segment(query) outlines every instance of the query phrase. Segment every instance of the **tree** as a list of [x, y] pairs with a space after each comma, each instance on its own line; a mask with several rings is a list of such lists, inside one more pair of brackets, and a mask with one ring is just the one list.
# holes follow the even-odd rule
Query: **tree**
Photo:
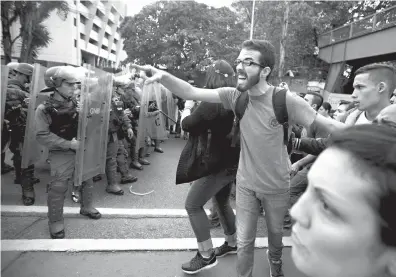
[[12, 38], [11, 33], [11, 26], [19, 19], [19, 14], [15, 10], [14, 5], [15, 1], [1, 1], [1, 11], [2, 33], [2, 45], [5, 58], [5, 63], [7, 64], [11, 62], [12, 54], [12, 48], [16, 40], [20, 38], [20, 34]]
[[278, 77], [281, 78], [282, 78], [284, 69], [285, 51], [285, 46], [287, 37], [287, 33], [289, 21], [289, 16], [290, 6], [288, 0], [285, 0], [285, 7], [283, 20], [282, 25], [282, 33], [280, 43], [280, 49], [279, 68]]
[[[395, 4], [390, 1], [282, 1], [256, 1], [254, 28], [254, 38], [268, 40], [275, 46], [277, 59], [280, 63], [275, 68], [272, 76], [277, 76], [281, 77], [283, 73], [283, 68], [288, 69], [297, 69], [302, 71], [302, 67], [306, 69], [306, 75], [310, 78], [316, 78], [319, 71], [326, 72], [328, 66], [315, 55], [318, 45], [319, 35], [324, 32], [341, 26]], [[236, 11], [238, 18], [244, 25], [245, 30], [250, 29], [252, 2], [250, 1], [233, 2], [233, 7]], [[288, 14], [288, 20], [286, 21], [286, 14]], [[287, 36], [285, 32], [287, 29]]]
[[[20, 62], [34, 63], [32, 62], [37, 58], [40, 48], [47, 47], [51, 40], [50, 34], [43, 22], [48, 19], [51, 13], [56, 10], [59, 16], [67, 17], [69, 9], [68, 5], [66, 1], [2, 1], [1, 5], [2, 9], [3, 41], [3, 48], [4, 50], [6, 63], [10, 62], [11, 60], [12, 47], [18, 38], [21, 38]], [[15, 38], [11, 38], [10, 28], [18, 19], [20, 23], [20, 33]]]
[[217, 59], [224, 59], [231, 62], [237, 57], [241, 42], [248, 37], [248, 33], [243, 29], [243, 24], [237, 22], [234, 13], [228, 8], [216, 9], [203, 4], [192, 1], [164, 1], [145, 6], [140, 13], [132, 17], [127, 17], [123, 22], [121, 28], [121, 35], [124, 40], [124, 49], [128, 55], [128, 62], [135, 62], [157, 66], [162, 65], [167, 67], [171, 71], [177, 70], [187, 72], [200, 71]]

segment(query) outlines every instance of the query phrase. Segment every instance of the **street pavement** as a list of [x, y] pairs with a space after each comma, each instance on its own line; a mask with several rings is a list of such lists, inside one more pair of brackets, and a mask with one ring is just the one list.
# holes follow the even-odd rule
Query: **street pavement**
[[[50, 180], [48, 164], [37, 165], [36, 175], [42, 180], [40, 184], [35, 185], [36, 195], [35, 206], [27, 207], [22, 206], [20, 186], [13, 184], [14, 177], [12, 172], [2, 176], [1, 195], [2, 207], [1, 230], [2, 247], [1, 258], [2, 276], [11, 277], [82, 276], [185, 276], [180, 269], [182, 263], [187, 262], [195, 255], [196, 243], [194, 235], [184, 209], [184, 201], [189, 188], [189, 184], [175, 185], [175, 172], [180, 153], [186, 142], [185, 140], [172, 138], [160, 145], [166, 153], [161, 154], [154, 151], [148, 159], [152, 163], [141, 171], [131, 170], [132, 174], [138, 176], [138, 182], [132, 184], [133, 191], [143, 192], [155, 191], [147, 196], [137, 196], [129, 192], [130, 185], [124, 185], [125, 195], [121, 196], [110, 195], [105, 192], [105, 180], [97, 182], [94, 194], [96, 207], [103, 212], [103, 218], [99, 220], [91, 220], [78, 214], [79, 205], [71, 201], [70, 190], [65, 203], [65, 215], [66, 237], [63, 241], [49, 239], [48, 224], [46, 216], [46, 185]], [[269, 276], [265, 252], [267, 245], [267, 231], [264, 217], [260, 217], [257, 232], [255, 269], [254, 276]], [[218, 266], [195, 276], [236, 276], [235, 266], [236, 256], [220, 258]], [[303, 277], [296, 269], [290, 257], [290, 231], [285, 231], [284, 263], [286, 276]], [[216, 247], [224, 241], [221, 227], [210, 230]], [[233, 199], [230, 204], [235, 208]], [[6, 156], [10, 165], [10, 156]], [[204, 208], [210, 208], [209, 204]]]

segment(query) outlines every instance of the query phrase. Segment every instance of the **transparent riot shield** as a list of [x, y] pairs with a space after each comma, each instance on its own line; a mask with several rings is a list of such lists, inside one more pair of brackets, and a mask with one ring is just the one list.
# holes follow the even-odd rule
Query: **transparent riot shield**
[[177, 120], [178, 112], [178, 108], [175, 99], [173, 98], [173, 94], [168, 90], [165, 87], [166, 93], [166, 100], [168, 115], [169, 116], [168, 121], [168, 126], [176, 124]]
[[7, 90], [8, 80], [9, 68], [6, 66], [2, 65], [1, 68], [1, 122], [2, 126], [1, 129], [2, 131], [4, 119], [5, 113], [6, 94]]
[[[161, 88], [159, 83], [153, 83], [149, 84], [144, 84], [142, 93], [142, 97], [140, 109], [139, 121], [138, 125], [137, 144], [136, 149], [139, 149], [144, 146], [145, 140], [147, 136], [153, 139], [164, 140], [168, 138], [166, 131], [164, 117], [165, 116], [161, 109]], [[154, 112], [158, 109], [158, 113]], [[156, 108], [152, 107], [156, 106]]]
[[48, 98], [48, 94], [41, 94], [40, 90], [46, 87], [44, 80], [44, 75], [47, 69], [47, 68], [39, 64], [34, 64], [34, 67], [30, 89], [30, 98], [25, 100], [28, 101], [28, 107], [24, 140], [22, 152], [22, 160], [21, 167], [25, 169], [29, 166], [35, 164], [39, 162], [44, 162], [48, 157], [48, 148], [38, 143], [36, 139], [35, 132], [35, 112], [38, 106], [42, 103]]
[[79, 116], [78, 131], [77, 138], [80, 142], [80, 146], [76, 154], [76, 160], [74, 178], [74, 185], [79, 186], [82, 182], [105, 172], [108, 132], [113, 78], [112, 74], [99, 70], [88, 65], [86, 66], [87, 72], [82, 84], [82, 88], [80, 97], [81, 109]]
[[7, 149], [9, 141], [9, 133], [7, 129], [7, 127], [3, 132], [5, 113], [6, 93], [7, 92], [8, 78], [9, 70], [7, 66], [2, 65], [1, 68], [1, 112], [0, 110], [1, 116], [1, 122], [2, 142], [2, 150], [1, 148], [2, 153]]

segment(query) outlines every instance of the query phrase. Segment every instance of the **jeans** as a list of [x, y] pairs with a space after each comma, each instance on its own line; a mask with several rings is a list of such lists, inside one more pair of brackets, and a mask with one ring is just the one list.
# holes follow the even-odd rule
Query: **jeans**
[[249, 189], [243, 187], [237, 183], [236, 203], [237, 241], [238, 245], [237, 256], [237, 271], [239, 277], [252, 277], [254, 258], [254, 246], [256, 237], [257, 223], [260, 212], [260, 202], [265, 212], [265, 216], [268, 232], [268, 240], [269, 258], [272, 260], [280, 260], [282, 255], [283, 243], [282, 244], [283, 230], [283, 220], [288, 209], [289, 199], [289, 192], [278, 194], [269, 194], [257, 193]]
[[305, 168], [300, 171], [291, 179], [290, 186], [290, 204], [289, 208], [290, 208], [296, 203], [299, 198], [305, 191], [307, 187], [308, 183], [307, 176], [308, 172], [308, 168]]
[[224, 230], [226, 241], [235, 240], [236, 231], [235, 222], [235, 215], [230, 205], [229, 198], [232, 186], [232, 182], [235, 178], [235, 174], [228, 174], [226, 170], [199, 179], [193, 182], [190, 188], [186, 199], [185, 206], [192, 227], [198, 242], [198, 249], [201, 251], [207, 251], [213, 247], [210, 232], [210, 227], [208, 219], [203, 207], [213, 196], [214, 203], [220, 219], [221, 224]]

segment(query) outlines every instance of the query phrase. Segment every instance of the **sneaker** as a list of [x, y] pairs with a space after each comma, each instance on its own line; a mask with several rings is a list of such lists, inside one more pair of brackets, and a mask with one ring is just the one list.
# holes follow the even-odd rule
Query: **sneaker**
[[208, 258], [203, 258], [199, 251], [198, 251], [196, 255], [191, 261], [186, 263], [182, 265], [182, 270], [187, 274], [195, 274], [203, 270], [209, 269], [217, 265], [217, 260], [214, 251], [212, 253], [210, 257]]
[[223, 257], [229, 254], [236, 254], [237, 252], [237, 246], [233, 247], [229, 246], [228, 243], [229, 242], [224, 242], [224, 244], [219, 247], [218, 247], [214, 249], [216, 257]]
[[270, 268], [270, 276], [273, 277], [284, 277], [283, 271], [282, 268], [282, 260], [270, 260], [269, 255], [269, 250], [267, 250], [267, 257]]
[[221, 224], [219, 218], [215, 218], [213, 219], [209, 219], [210, 224], [210, 228], [215, 228], [220, 227]]

